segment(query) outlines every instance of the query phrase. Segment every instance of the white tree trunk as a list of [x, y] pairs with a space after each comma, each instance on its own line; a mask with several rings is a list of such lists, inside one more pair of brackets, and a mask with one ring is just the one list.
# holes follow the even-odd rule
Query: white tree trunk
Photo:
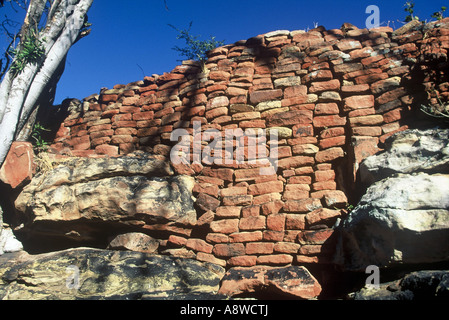
[[[85, 22], [86, 14], [94, 0], [55, 0], [52, 4], [45, 29], [38, 36], [43, 42], [43, 46], [45, 50], [45, 58], [39, 63], [27, 64], [23, 70], [14, 77], [13, 72], [9, 70], [0, 85], [0, 167], [3, 162], [13, 141], [33, 110], [40, 96], [61, 62], [66, 56], [70, 48], [76, 41], [79, 36]], [[43, 8], [42, 3], [45, 4], [46, 0], [32, 0], [29, 8], [34, 5], [34, 8]], [[33, 10], [29, 9], [24, 25], [28, 24], [30, 19], [28, 14]], [[43, 13], [37, 12], [35, 16], [40, 17]]]

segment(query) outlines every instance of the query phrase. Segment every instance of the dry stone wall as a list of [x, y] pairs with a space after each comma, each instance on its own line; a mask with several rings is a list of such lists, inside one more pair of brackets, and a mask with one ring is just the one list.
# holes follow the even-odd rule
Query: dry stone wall
[[[269, 154], [278, 156], [277, 171], [262, 176], [259, 168], [267, 165], [250, 162], [248, 148], [243, 148], [244, 162], [221, 163], [208, 161], [173, 164], [176, 173], [194, 176], [196, 183], [194, 188], [200, 233], [169, 235], [166, 246], [188, 249], [198, 260], [213, 262], [225, 266], [279, 265], [328, 262], [332, 254], [333, 225], [338, 218], [345, 214], [345, 207], [354, 196], [358, 165], [363, 159], [379, 151], [388, 136], [414, 125], [414, 105], [427, 100], [437, 104], [436, 94], [446, 102], [449, 96], [447, 52], [449, 48], [449, 19], [425, 25], [412, 23], [394, 32], [388, 27], [366, 30], [345, 23], [341, 29], [327, 30], [321, 27], [308, 31], [275, 31], [214, 49], [210, 52], [203, 68], [198, 62], [185, 61], [170, 72], [125, 85], [119, 85], [86, 98], [70, 112], [59, 128], [51, 149], [60, 154], [87, 157], [115, 156], [128, 154], [141, 150], [165, 156], [170, 162], [170, 152], [177, 142], [170, 139], [175, 129], [184, 129], [195, 139], [194, 123], [201, 124], [201, 133], [214, 129], [221, 133], [221, 139], [226, 139], [226, 130], [265, 129], [267, 139], [259, 136]], [[272, 129], [278, 129], [278, 141], [268, 139]], [[203, 152], [212, 139], [208, 139], [201, 144]], [[188, 151], [190, 161], [195, 156], [193, 151]]]

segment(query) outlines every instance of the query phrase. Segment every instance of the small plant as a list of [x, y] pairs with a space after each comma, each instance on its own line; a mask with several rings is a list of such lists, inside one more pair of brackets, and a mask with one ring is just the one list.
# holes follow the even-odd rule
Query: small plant
[[442, 6], [440, 11], [435, 12], [430, 16], [433, 18], [434, 18], [439, 21], [440, 20], [441, 20], [445, 17], [443, 16], [445, 11], [446, 11], [447, 7], [443, 6]]
[[409, 1], [405, 3], [405, 7], [404, 11], [408, 12], [409, 14], [406, 16], [405, 21], [405, 22], [409, 22], [414, 20], [418, 20], [419, 22], [419, 17], [415, 16], [414, 15], [414, 8], [415, 4], [414, 1]]
[[33, 130], [30, 136], [35, 140], [35, 147], [36, 151], [40, 152], [44, 152], [47, 150], [48, 146], [48, 142], [45, 141], [42, 137], [42, 132], [45, 131], [51, 131], [43, 127], [40, 123], [36, 123], [33, 128]]
[[199, 40], [200, 36], [193, 36], [190, 32], [192, 26], [192, 22], [191, 22], [188, 29], [181, 30], [177, 28], [170, 24], [168, 25], [179, 33], [177, 37], [178, 40], [185, 40], [186, 46], [181, 48], [181, 47], [176, 46], [172, 49], [178, 52], [183, 56], [190, 60], [193, 60], [201, 62], [204, 69], [204, 64], [207, 59], [207, 52], [219, 46], [224, 45], [224, 41], [217, 41], [215, 37], [211, 37], [207, 40]]
[[38, 62], [41, 57], [46, 53], [43, 47], [43, 40], [38, 39], [35, 32], [30, 32], [26, 37], [22, 44], [22, 48], [12, 50], [11, 55], [15, 58], [11, 66], [11, 70], [15, 76], [21, 73], [24, 69], [26, 65], [30, 63], [34, 63]]

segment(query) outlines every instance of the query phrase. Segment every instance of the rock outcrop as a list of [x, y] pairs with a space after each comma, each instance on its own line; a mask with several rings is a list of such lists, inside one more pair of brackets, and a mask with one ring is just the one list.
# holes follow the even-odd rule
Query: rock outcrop
[[421, 132], [413, 130], [396, 134], [387, 140], [387, 147], [384, 152], [366, 159], [362, 164], [365, 181], [375, 181], [367, 190], [356, 207], [339, 226], [339, 244], [335, 261], [346, 270], [363, 271], [369, 265], [384, 267], [399, 264], [435, 263], [449, 260], [449, 174], [448, 131], [435, 129]]
[[103, 250], [88, 248], [73, 249], [37, 255], [29, 255], [24, 252], [7, 254], [0, 256], [0, 299], [7, 300], [31, 300], [120, 299], [159, 299], [163, 300], [184, 299], [216, 299], [225, 297], [218, 294], [219, 284], [225, 270], [219, 266], [190, 259], [184, 259], [136, 252]]
[[108, 239], [124, 231], [166, 232], [189, 235], [197, 220], [192, 193], [194, 178], [185, 176], [173, 176], [169, 165], [156, 157], [142, 155], [136, 157], [100, 158], [72, 158], [60, 164], [52, 170], [38, 174], [23, 190], [15, 202], [16, 207], [25, 222], [20, 234], [26, 233], [28, 242], [37, 237], [44, 237], [48, 239], [71, 240], [81, 244], [107, 243]]
[[410, 273], [400, 279], [380, 284], [378, 288], [370, 286], [364, 288], [348, 296], [353, 300], [427, 300], [425, 301], [436, 300], [446, 301], [449, 297], [449, 270], [432, 270], [428, 271], [418, 271]]
[[249, 268], [239, 267], [231, 268], [224, 276], [219, 293], [232, 297], [255, 297], [269, 299], [316, 299], [321, 293], [321, 286], [305, 267], [300, 266], [278, 267], [269, 267], [258, 266]]

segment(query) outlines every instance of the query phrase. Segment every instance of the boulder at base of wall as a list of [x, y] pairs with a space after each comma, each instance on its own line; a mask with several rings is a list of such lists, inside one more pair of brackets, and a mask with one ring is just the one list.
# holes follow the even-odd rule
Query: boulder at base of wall
[[321, 287], [319, 283], [305, 267], [301, 266], [273, 267], [261, 266], [251, 267], [252, 268], [237, 267], [231, 268], [224, 276], [220, 289], [220, 293], [230, 297], [249, 296], [267, 299], [283, 298], [294, 299], [315, 299], [321, 294]]
[[[187, 176], [172, 176], [173, 172], [166, 161], [155, 156], [148, 155], [139, 157], [99, 158], [72, 158], [60, 164], [54, 169], [37, 174], [23, 190], [15, 201], [15, 205], [20, 217], [26, 217], [23, 229], [18, 233], [31, 244], [33, 238], [38, 237], [49, 242], [56, 239], [61, 243], [66, 239], [79, 244], [74, 246], [98, 246], [99, 242], [104, 249], [108, 243], [108, 239], [118, 234], [129, 232], [142, 232], [148, 234], [152, 232], [173, 232], [188, 235], [197, 220], [192, 191], [194, 184], [194, 178]], [[59, 248], [48, 248], [54, 250]]]
[[78, 248], [56, 252], [37, 255], [29, 255], [25, 252], [15, 253], [10, 253], [0, 256], [0, 299], [7, 300], [49, 300], [53, 299], [62, 300], [87, 299], [130, 299], [134, 300], [143, 299], [175, 300], [182, 299], [217, 299], [225, 297], [217, 294], [220, 281], [224, 273], [224, 268], [213, 264], [194, 260], [126, 251], [114, 251], [85, 248]]
[[424, 270], [410, 273], [400, 279], [381, 284], [377, 287], [369, 285], [356, 292], [349, 294], [349, 298], [353, 300], [433, 300], [431, 301], [440, 300], [448, 301], [449, 295], [449, 270]]
[[387, 148], [383, 153], [368, 158], [361, 164], [369, 181], [374, 181], [355, 208], [339, 226], [335, 232], [338, 239], [338, 243], [334, 262], [346, 270], [363, 272], [368, 265], [375, 265], [379, 267], [385, 267], [397, 264], [409, 264], [432, 263], [449, 261], [449, 180], [448, 167], [449, 159], [447, 130], [430, 130], [424, 131], [410, 130], [392, 136], [387, 142]]

